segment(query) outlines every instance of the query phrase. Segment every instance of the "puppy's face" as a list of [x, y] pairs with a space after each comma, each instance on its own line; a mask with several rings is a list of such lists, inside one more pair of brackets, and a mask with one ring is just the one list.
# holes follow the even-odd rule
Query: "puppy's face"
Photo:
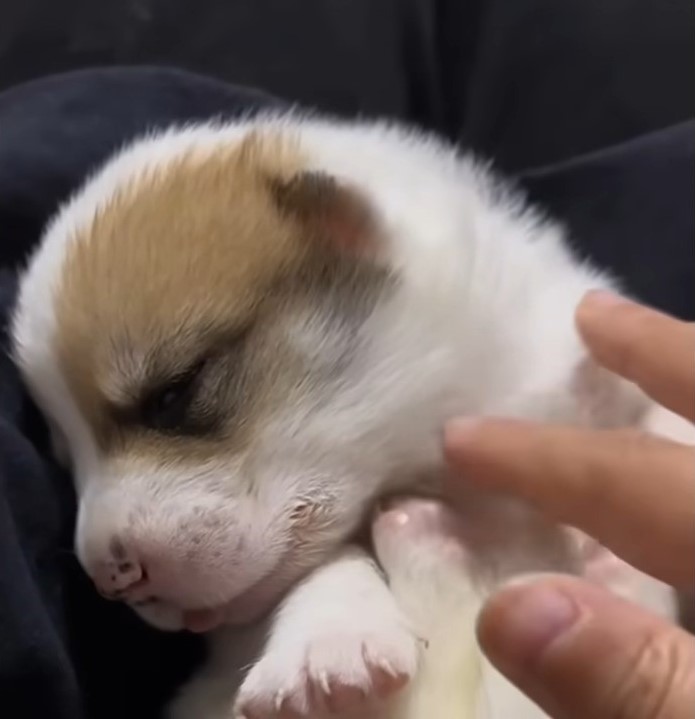
[[15, 322], [16, 355], [31, 389], [71, 456], [80, 498], [77, 555], [102, 592], [127, 601], [149, 620], [165, 628], [198, 627], [218, 620], [245, 621], [268, 608], [290, 585], [357, 526], [375, 491], [366, 477], [354, 476], [357, 463], [338, 435], [342, 420], [359, 421], [359, 397], [337, 404], [358, 368], [368, 335], [363, 330], [376, 305], [391, 292], [393, 277], [364, 254], [377, 241], [378, 227], [364, 199], [332, 178], [304, 171], [301, 154], [288, 138], [252, 135], [207, 152], [192, 150], [155, 165], [139, 167], [122, 182], [107, 183], [109, 169], [64, 210], [32, 262], [22, 286]]

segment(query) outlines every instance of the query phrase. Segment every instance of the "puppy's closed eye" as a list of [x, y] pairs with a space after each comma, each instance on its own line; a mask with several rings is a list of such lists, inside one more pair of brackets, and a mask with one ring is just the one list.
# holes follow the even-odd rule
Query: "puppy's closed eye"
[[141, 421], [147, 428], [166, 433], [195, 434], [201, 432], [201, 423], [195, 421], [191, 408], [200, 384], [201, 377], [206, 367], [206, 361], [203, 360], [192, 366], [189, 370], [159, 386], [146, 397], [140, 408]]

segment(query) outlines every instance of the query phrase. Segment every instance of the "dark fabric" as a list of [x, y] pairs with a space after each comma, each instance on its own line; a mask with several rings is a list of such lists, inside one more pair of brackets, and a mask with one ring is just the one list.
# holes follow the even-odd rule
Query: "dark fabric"
[[[259, 86], [282, 97], [346, 114], [391, 115], [433, 127], [493, 157], [499, 167], [513, 170], [531, 195], [568, 223], [576, 248], [610, 267], [637, 295], [681, 316], [693, 318], [693, 199], [695, 188], [692, 110], [692, 13], [681, 0], [655, 5], [647, 0], [606, 4], [597, 0], [558, 3], [554, 0], [488, 1], [307, 0], [301, 4], [274, 0], [223, 1], [143, 0], [27, 0], [18, 4], [0, 0], [0, 86], [87, 64], [161, 63], [207, 72], [227, 82], [155, 67], [88, 71], [36, 80], [0, 93], [0, 318], [3, 329], [14, 297], [15, 273], [54, 209], [97, 163], [128, 137], [158, 125], [237, 112], [283, 101], [227, 83]], [[0, 354], [0, 690], [4, 717], [35, 718], [154, 719], [164, 700], [199, 657], [199, 644], [190, 637], [161, 634], [147, 629], [130, 612], [96, 597], [71, 553], [74, 500], [68, 479], [51, 461], [41, 420], [22, 390], [9, 357]]]
[[557, 165], [520, 174], [531, 200], [548, 208], [569, 227], [574, 247], [601, 267], [610, 268], [628, 291], [643, 301], [686, 319], [695, 319], [695, 121], [690, 121]]
[[563, 160], [695, 117], [695, 5], [689, 0], [300, 0], [21, 0], [0, 0], [0, 88], [52, 73], [95, 65], [164, 64], [210, 75], [235, 84], [260, 87], [276, 95], [344, 114], [385, 115], [409, 119], [460, 139], [494, 157], [505, 169], [516, 170]]

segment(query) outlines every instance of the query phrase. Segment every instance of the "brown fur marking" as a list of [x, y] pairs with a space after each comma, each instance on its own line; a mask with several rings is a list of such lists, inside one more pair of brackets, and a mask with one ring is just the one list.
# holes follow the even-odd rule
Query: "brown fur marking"
[[[88, 418], [96, 420], [95, 387], [100, 387], [111, 403], [127, 403], [145, 379], [139, 373], [176, 373], [179, 358], [189, 356], [201, 339], [198, 331], [245, 325], [266, 287], [279, 274], [300, 263], [306, 248], [296, 226], [286, 220], [275, 208], [261, 172], [272, 171], [271, 160], [278, 160], [274, 168], [282, 177], [301, 170], [301, 161], [278, 137], [263, 141], [255, 134], [245, 141], [206, 157], [190, 154], [176, 159], [172, 164], [141, 174], [131, 185], [118, 191], [70, 246], [57, 299], [59, 354], [69, 382]], [[161, 367], [146, 366], [154, 359], [131, 355], [129, 347], [156, 348], [159, 341], [179, 337], [181, 348], [155, 360]], [[95, 342], [106, 327], [114, 345]]]
[[[301, 384], [302, 361], [283, 349], [283, 317], [325, 295], [344, 308], [348, 294], [363, 298], [380, 280], [354, 262], [330, 253], [330, 243], [310, 241], [327, 234], [341, 240], [371, 231], [366, 206], [354, 192], [341, 188], [329, 178], [304, 171], [304, 159], [293, 139], [251, 132], [244, 140], [216, 150], [214, 154], [188, 153], [163, 166], [142, 171], [127, 187], [120, 187], [70, 245], [56, 298], [58, 359], [77, 402], [103, 449], [133, 441], [114, 418], [113, 409], [136, 406], [152, 382], [170, 379], [187, 370], [203, 353], [214, 358], [198, 403], [199, 414], [224, 414], [229, 425], [233, 405], [245, 405], [234, 423], [248, 434], [254, 418], [281, 396], [285, 398]], [[136, 438], [139, 454], [156, 455], [163, 447], [170, 451], [177, 441], [151, 433]], [[193, 460], [195, 453], [211, 451], [204, 443], [180, 441], [181, 455]], [[260, 313], [271, 319], [254, 323]]]

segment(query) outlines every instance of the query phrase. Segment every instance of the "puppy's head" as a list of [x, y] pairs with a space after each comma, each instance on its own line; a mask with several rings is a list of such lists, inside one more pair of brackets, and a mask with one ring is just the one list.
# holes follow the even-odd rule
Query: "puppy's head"
[[289, 136], [256, 133], [206, 143], [184, 142], [176, 150], [176, 136], [144, 141], [110, 163], [64, 208], [49, 229], [24, 278], [14, 322], [15, 354], [28, 384], [57, 435], [62, 436], [73, 465], [80, 501], [76, 543], [80, 560], [103, 593], [127, 600], [152, 622], [172, 629], [206, 616], [242, 621], [267, 608], [286, 588], [357, 526], [374, 491], [354, 470], [361, 465], [340, 438], [340, 428], [358, 421], [368, 399], [346, 391], [360, 372], [360, 361], [369, 333], [363, 331], [376, 305], [391, 293], [395, 279], [374, 257], [381, 231], [366, 198], [334, 177], [308, 170], [300, 148]]

